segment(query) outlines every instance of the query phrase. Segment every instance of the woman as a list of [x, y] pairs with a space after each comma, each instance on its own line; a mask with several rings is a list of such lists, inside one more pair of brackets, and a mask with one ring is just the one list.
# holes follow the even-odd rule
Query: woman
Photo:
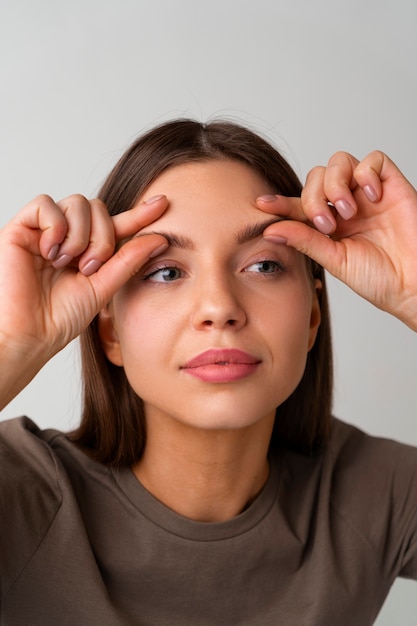
[[[204, 125], [184, 120], [163, 125], [138, 140], [113, 170], [95, 202], [75, 195], [57, 205], [47, 196], [32, 201], [1, 234], [2, 348], [2, 405], [9, 401], [53, 354], [81, 333], [85, 390], [83, 420], [75, 433], [40, 432], [28, 420], [2, 423], [2, 571], [2, 623], [181, 624], [372, 624], [396, 575], [417, 576], [416, 451], [406, 446], [373, 439], [331, 418], [331, 357], [323, 266], [358, 292], [416, 329], [417, 325], [415, 239], [417, 231], [417, 194], [386, 156], [375, 152], [361, 162], [342, 152], [310, 174], [303, 192], [295, 175], [280, 155], [259, 137], [235, 125], [219, 123]], [[20, 269], [11, 277], [9, 267]]]

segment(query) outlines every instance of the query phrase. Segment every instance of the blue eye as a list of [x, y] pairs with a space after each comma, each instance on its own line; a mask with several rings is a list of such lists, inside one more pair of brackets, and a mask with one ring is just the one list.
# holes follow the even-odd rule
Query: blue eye
[[247, 272], [252, 272], [262, 274], [276, 274], [280, 273], [285, 269], [278, 262], [271, 260], [265, 260], [256, 262], [248, 266], [245, 270]]
[[159, 283], [168, 282], [172, 282], [179, 279], [182, 275], [181, 270], [175, 267], [164, 267], [155, 270], [149, 274], [143, 277], [143, 280], [148, 280], [154, 282], [161, 282]]

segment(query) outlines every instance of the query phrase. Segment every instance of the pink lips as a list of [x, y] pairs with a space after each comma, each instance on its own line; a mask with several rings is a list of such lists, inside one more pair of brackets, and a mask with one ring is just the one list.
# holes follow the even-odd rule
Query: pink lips
[[204, 352], [187, 362], [180, 368], [189, 374], [206, 382], [220, 383], [223, 382], [232, 382], [250, 375], [256, 370], [261, 361], [252, 355], [243, 351], [235, 349], [211, 349]]

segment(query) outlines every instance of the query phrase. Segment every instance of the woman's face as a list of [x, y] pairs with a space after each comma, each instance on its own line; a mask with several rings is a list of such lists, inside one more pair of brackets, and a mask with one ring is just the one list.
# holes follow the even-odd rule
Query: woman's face
[[290, 248], [262, 240], [262, 230], [275, 219], [255, 208], [255, 198], [271, 191], [266, 183], [247, 166], [233, 161], [210, 161], [177, 166], [160, 175], [147, 190], [141, 201], [158, 194], [166, 194], [170, 203], [165, 214], [140, 233], [158, 232], [167, 237], [170, 245], [167, 251], [153, 259], [116, 294], [108, 313], [101, 314], [100, 329], [104, 349], [111, 362], [124, 367], [133, 390], [143, 399], [147, 421], [154, 417], [170, 419], [201, 429], [231, 429], [242, 428], [272, 417], [276, 409], [295, 389], [303, 373], [307, 354], [314, 342], [320, 318], [316, 292], [308, 276], [304, 257]]

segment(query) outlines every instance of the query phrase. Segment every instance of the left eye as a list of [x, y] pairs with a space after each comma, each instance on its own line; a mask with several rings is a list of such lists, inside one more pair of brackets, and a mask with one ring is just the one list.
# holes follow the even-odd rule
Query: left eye
[[158, 269], [143, 277], [144, 280], [148, 280], [154, 282], [171, 282], [177, 280], [181, 277], [181, 270], [175, 267], [164, 267]]
[[270, 260], [266, 260], [262, 261], [256, 262], [245, 268], [245, 272], [251, 272], [263, 274], [272, 274], [281, 272], [283, 268], [278, 262]]

